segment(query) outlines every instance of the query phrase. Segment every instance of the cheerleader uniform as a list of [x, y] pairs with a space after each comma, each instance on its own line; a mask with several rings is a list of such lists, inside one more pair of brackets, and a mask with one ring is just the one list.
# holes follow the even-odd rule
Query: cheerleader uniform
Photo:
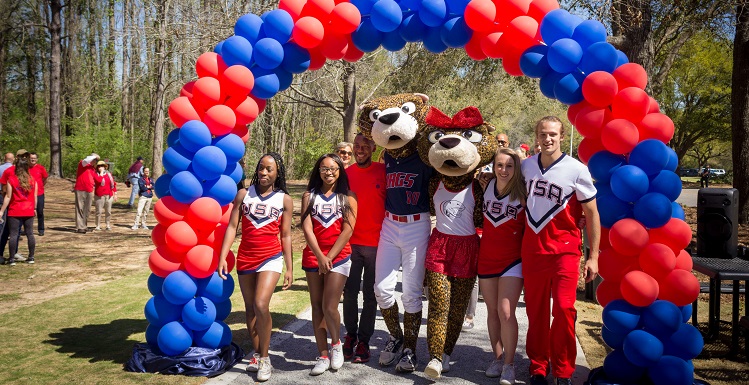
[[[337, 198], [338, 195], [334, 193], [327, 197], [313, 190], [310, 195], [310, 200], [312, 205], [312, 209], [310, 215], [313, 225], [313, 231], [319, 247], [323, 254], [327, 254], [333, 246], [340, 235], [342, 231], [343, 223], [343, 212], [341, 203]], [[333, 271], [348, 277], [351, 264], [350, 258], [351, 254], [351, 248], [348, 241], [338, 255], [333, 258]], [[317, 260], [316, 256], [308, 246], [303, 249], [302, 264], [302, 269], [308, 272], [315, 272], [319, 271]], [[349, 199], [344, 196], [343, 199]]]
[[264, 271], [274, 271], [281, 274], [283, 266], [282, 249], [279, 237], [281, 221], [284, 209], [284, 198], [286, 194], [282, 190], [277, 190], [264, 197], [257, 194], [254, 184], [247, 189], [247, 193], [243, 200], [241, 208], [242, 212], [242, 238], [238, 250], [236, 267], [238, 274], [249, 274]]
[[480, 243], [478, 266], [478, 278], [490, 278], [507, 276], [522, 278], [521, 263], [521, 248], [526, 218], [526, 213], [520, 201], [516, 200], [511, 200], [510, 195], [500, 196], [495, 192], [496, 179], [491, 179], [484, 193], [484, 204], [483, 208], [484, 218], [483, 234]]

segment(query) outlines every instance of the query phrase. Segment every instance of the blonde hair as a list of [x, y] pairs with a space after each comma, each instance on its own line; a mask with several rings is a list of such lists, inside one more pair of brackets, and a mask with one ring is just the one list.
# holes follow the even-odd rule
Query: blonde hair
[[537, 137], [539, 131], [542, 127], [544, 123], [560, 123], [560, 137], [564, 137], [565, 133], [565, 129], [564, 124], [558, 117], [554, 116], [546, 116], [537, 121], [534, 130], [535, 136]]
[[[496, 165], [496, 159], [498, 155], [502, 154], [510, 156], [514, 163], [514, 170], [513, 175], [508, 183], [500, 193], [503, 196], [509, 193], [511, 200], [518, 200], [525, 204], [527, 193], [525, 185], [525, 180], [521, 168], [521, 161], [518, 154], [515, 150], [508, 148], [499, 148], [495, 154], [494, 159]], [[493, 171], [495, 178], [497, 177], [496, 172], [496, 166]]]

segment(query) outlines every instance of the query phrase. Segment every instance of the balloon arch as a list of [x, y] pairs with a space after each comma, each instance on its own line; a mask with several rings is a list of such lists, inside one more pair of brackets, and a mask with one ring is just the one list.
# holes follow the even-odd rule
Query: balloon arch
[[[677, 155], [665, 145], [674, 135], [674, 123], [659, 110], [658, 103], [646, 93], [647, 75], [641, 65], [629, 63], [625, 55], [606, 42], [607, 32], [602, 22], [584, 20], [561, 9], [556, 0], [303, 0], [280, 0], [279, 8], [260, 15], [248, 14], [236, 20], [234, 35], [219, 43], [213, 52], [203, 53], [196, 62], [197, 80], [185, 84], [179, 96], [169, 104], [169, 117], [178, 128], [169, 133], [162, 163], [167, 172], [156, 183], [157, 203], [153, 212], [159, 223], [151, 233], [155, 248], [148, 261], [153, 273], [148, 282], [153, 296], [144, 309], [150, 324], [145, 335], [151, 348], [173, 357], [191, 346], [218, 348], [230, 344], [232, 332], [223, 321], [230, 312], [234, 281], [222, 281], [215, 272], [236, 186], [243, 172], [238, 163], [249, 137], [247, 126], [265, 109], [266, 100], [291, 86], [293, 74], [320, 69], [328, 59], [354, 62], [381, 46], [390, 52], [402, 49], [407, 42], [421, 42], [428, 51], [438, 53], [450, 48], [464, 49], [473, 60], [499, 59], [509, 75], [539, 78], [541, 93], [569, 105], [568, 118], [584, 138], [578, 149], [580, 159], [587, 164], [596, 182], [603, 229], [599, 272], [604, 279], [597, 291], [598, 302], [604, 305], [602, 339], [614, 350], [605, 358], [604, 371], [610, 379], [625, 382], [648, 377], [656, 384], [692, 384], [694, 367], [690, 361], [702, 351], [703, 340], [696, 328], [686, 323], [700, 288], [693, 273], [691, 256], [684, 251], [692, 237], [682, 209], [675, 201], [683, 188], [677, 174]], [[235, 256], [229, 256], [230, 270]]]

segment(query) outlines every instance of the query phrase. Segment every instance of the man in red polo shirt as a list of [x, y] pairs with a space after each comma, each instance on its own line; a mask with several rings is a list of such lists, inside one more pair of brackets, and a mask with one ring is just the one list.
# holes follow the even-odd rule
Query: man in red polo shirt
[[93, 153], [80, 161], [77, 168], [77, 174], [76, 183], [74, 188], [76, 197], [75, 201], [76, 215], [76, 232], [84, 234], [87, 232], [87, 222], [90, 210], [93, 202], [95, 181], [94, 182], [95, 171], [94, 166], [99, 159], [99, 155]]
[[36, 213], [38, 224], [38, 235], [43, 236], [45, 231], [44, 220], [44, 204], [45, 202], [44, 187], [49, 176], [48, 172], [44, 166], [38, 163], [38, 155], [34, 152], [30, 152], [30, 163], [29, 174], [34, 178], [37, 183], [37, 188]]

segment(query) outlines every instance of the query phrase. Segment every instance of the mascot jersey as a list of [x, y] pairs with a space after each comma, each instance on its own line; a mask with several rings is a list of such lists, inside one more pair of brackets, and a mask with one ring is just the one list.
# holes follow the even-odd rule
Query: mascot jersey
[[483, 278], [500, 277], [510, 269], [520, 263], [520, 254], [526, 218], [525, 210], [519, 200], [511, 200], [510, 195], [500, 196], [496, 193], [496, 179], [492, 179], [487, 186], [483, 196], [484, 200], [483, 211], [484, 219], [483, 233], [480, 245], [478, 268], [478, 277]]
[[538, 153], [522, 162], [522, 172], [526, 180], [528, 194], [526, 210], [528, 228], [523, 238], [522, 251], [523, 258], [535, 256], [571, 254], [580, 255], [581, 240], [577, 222], [583, 212], [580, 204], [594, 199], [597, 192], [588, 169], [580, 162], [564, 154], [547, 168], [543, 169]]
[[[318, 193], [313, 190], [311, 196], [313, 200], [313, 204], [310, 215], [313, 225], [313, 232], [317, 240], [319, 248], [326, 255], [341, 234], [343, 225], [343, 217], [341, 205], [337, 198], [337, 194], [333, 193], [327, 197]], [[317, 258], [307, 245], [303, 251], [302, 267], [306, 271], [317, 271], [318, 267]], [[338, 255], [333, 258], [333, 268], [349, 261], [351, 252], [350, 243], [346, 244]]]
[[242, 218], [242, 239], [238, 249], [237, 262], [238, 271], [248, 273], [254, 272], [265, 263], [275, 257], [282, 257], [281, 244], [279, 238], [281, 218], [284, 210], [283, 206], [285, 193], [279, 190], [274, 191], [265, 197], [258, 195], [254, 185], [247, 188], [247, 193], [243, 200], [241, 208]]
[[385, 152], [384, 159], [386, 170], [386, 210], [392, 214], [401, 215], [408, 215], [429, 212], [428, 184], [434, 169], [424, 163], [417, 152], [405, 158], [394, 158]]

